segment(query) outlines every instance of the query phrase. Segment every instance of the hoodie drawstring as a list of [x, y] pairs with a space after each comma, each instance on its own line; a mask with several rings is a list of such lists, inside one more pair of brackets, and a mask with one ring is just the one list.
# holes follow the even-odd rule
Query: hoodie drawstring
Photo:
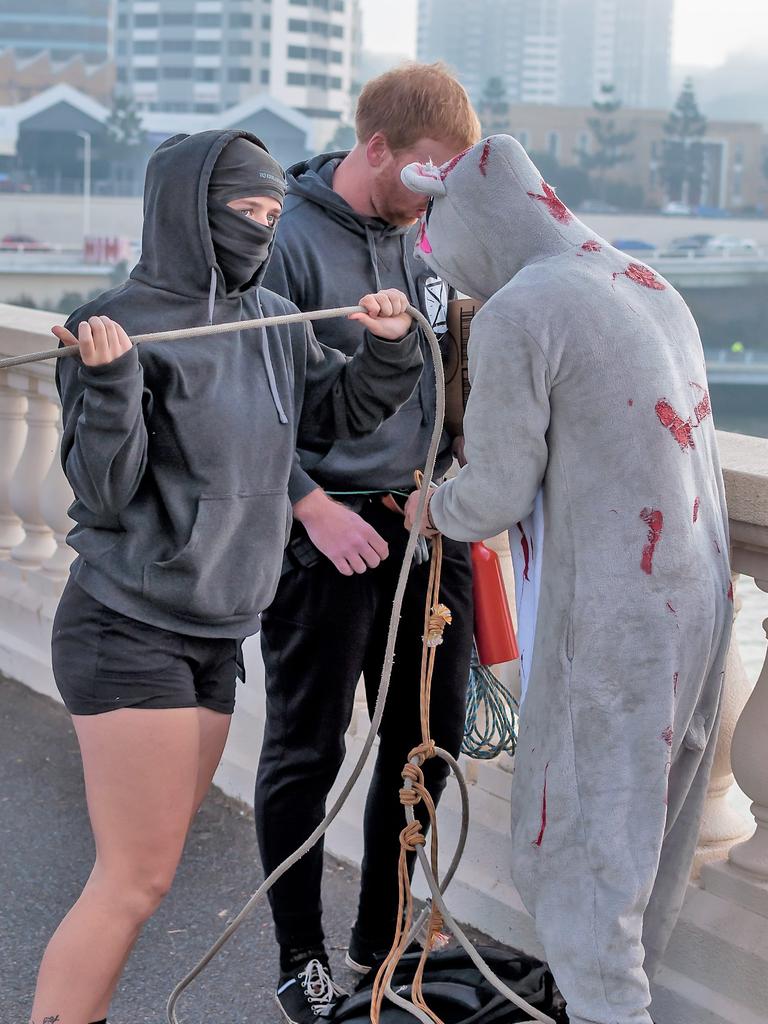
[[[280, 423], [285, 425], [289, 422], [283, 407], [277, 387], [276, 378], [270, 354], [266, 328], [261, 327], [261, 340], [262, 356], [264, 360], [270, 391], [278, 416]], [[256, 302], [259, 319], [263, 317], [263, 312], [260, 300], [259, 288], [257, 286], [256, 293]]]
[[208, 300], [208, 323], [212, 325], [213, 323], [213, 315], [214, 311], [217, 286], [217, 279], [215, 267], [211, 267], [211, 277]]
[[[374, 274], [376, 291], [382, 291], [382, 286], [378, 266], [378, 257], [374, 235], [367, 223], [365, 229], [368, 250]], [[418, 308], [417, 302], [415, 307]]]
[[[422, 426], [430, 422], [430, 411], [434, 404], [434, 393], [431, 375], [423, 371], [419, 381], [419, 399], [422, 412]], [[406, 234], [400, 236], [402, 264], [407, 284], [410, 301], [415, 308], [421, 309], [418, 293], [408, 260]], [[426, 361], [429, 357], [429, 352], [425, 349], [424, 354], [426, 369]]]

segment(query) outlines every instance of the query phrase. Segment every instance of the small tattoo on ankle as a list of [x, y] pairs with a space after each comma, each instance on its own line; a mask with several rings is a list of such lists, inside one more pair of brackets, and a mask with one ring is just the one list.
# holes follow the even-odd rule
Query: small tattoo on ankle
[[56, 1014], [55, 1016], [47, 1016], [43, 1019], [42, 1024], [55, 1024], [61, 1020], [60, 1015]]

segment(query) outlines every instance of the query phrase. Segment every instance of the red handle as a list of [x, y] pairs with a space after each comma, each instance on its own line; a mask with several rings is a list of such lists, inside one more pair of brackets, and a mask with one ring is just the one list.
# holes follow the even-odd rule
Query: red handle
[[487, 666], [516, 660], [520, 656], [509, 608], [501, 569], [497, 553], [481, 542], [475, 542], [470, 545], [473, 569], [474, 633], [480, 663]]

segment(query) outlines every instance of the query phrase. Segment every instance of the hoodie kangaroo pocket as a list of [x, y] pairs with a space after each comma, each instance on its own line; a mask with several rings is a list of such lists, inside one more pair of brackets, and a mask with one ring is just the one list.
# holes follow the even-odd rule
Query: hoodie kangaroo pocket
[[158, 606], [171, 610], [182, 617], [201, 622], [218, 623], [258, 613], [271, 602], [279, 578], [289, 512], [287, 492], [280, 491], [222, 496], [200, 496], [196, 518], [188, 543], [169, 560], [149, 563], [144, 569], [144, 596]]

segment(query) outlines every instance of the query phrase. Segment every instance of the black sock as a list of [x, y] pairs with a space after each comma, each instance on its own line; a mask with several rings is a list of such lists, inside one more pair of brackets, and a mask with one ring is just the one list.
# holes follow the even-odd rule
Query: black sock
[[107, 1024], [107, 1020], [108, 1019], [104, 1018], [99, 1021], [93, 1022], [91, 1023], [93, 1024]]
[[280, 971], [283, 976], [294, 973], [297, 969], [304, 966], [309, 960], [316, 959], [320, 961], [327, 970], [329, 966], [328, 956], [323, 945], [304, 947], [280, 947]]

